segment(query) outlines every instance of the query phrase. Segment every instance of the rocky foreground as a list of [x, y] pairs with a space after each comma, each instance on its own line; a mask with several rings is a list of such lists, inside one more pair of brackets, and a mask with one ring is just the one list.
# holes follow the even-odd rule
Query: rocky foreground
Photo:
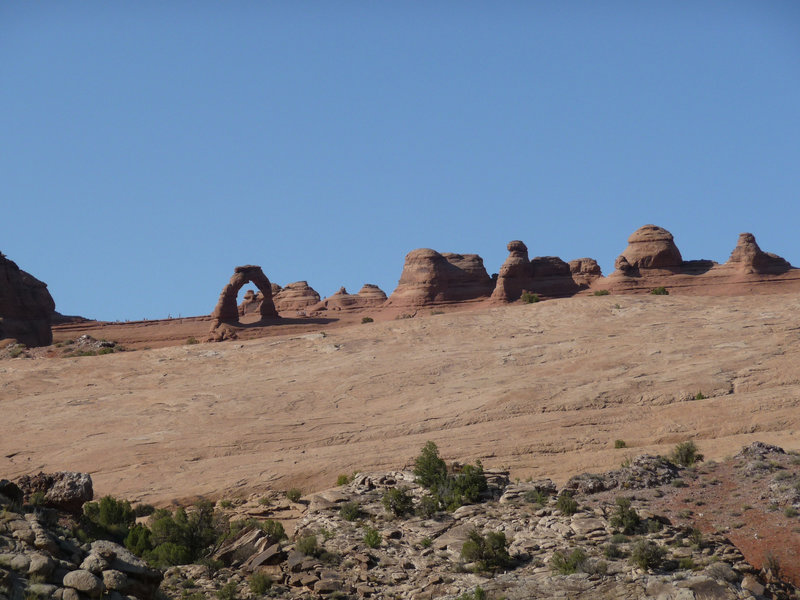
[[[551, 480], [509, 482], [505, 472], [486, 471], [487, 486], [480, 503], [464, 505], [452, 512], [424, 510], [426, 491], [411, 471], [356, 475], [343, 485], [301, 498], [272, 495], [219, 502], [216, 511], [229, 517], [250, 519], [248, 525], [211, 550], [203, 563], [154, 569], [117, 543], [75, 539], [75, 498], [87, 499], [85, 480], [72, 476], [73, 483], [33, 478], [0, 483], [0, 600], [37, 597], [70, 600], [89, 598], [233, 598], [458, 598], [463, 600], [483, 598], [692, 599], [798, 598], [798, 589], [787, 581], [796, 577], [796, 566], [781, 561], [789, 545], [799, 546], [796, 526], [790, 536], [775, 539], [775, 552], [746, 558], [727, 535], [745, 523], [705, 531], [695, 528], [689, 510], [668, 516], [657, 508], [695, 481], [694, 492], [721, 485], [722, 464], [682, 467], [662, 457], [642, 455], [609, 473], [575, 476], [559, 491]], [[761, 503], [748, 507], [756, 521], [780, 510], [794, 523], [800, 503], [800, 459], [776, 447], [755, 443], [727, 461], [744, 475], [760, 470], [773, 474], [769, 480], [755, 477]], [[292, 539], [276, 539], [274, 530], [258, 526], [265, 521], [295, 519]], [[411, 507], [388, 503], [386, 497], [410, 499]], [[38, 492], [39, 508], [21, 504], [28, 501]]]

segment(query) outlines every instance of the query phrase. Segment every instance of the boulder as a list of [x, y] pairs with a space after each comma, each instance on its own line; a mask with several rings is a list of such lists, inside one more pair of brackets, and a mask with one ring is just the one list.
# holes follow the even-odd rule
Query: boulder
[[397, 287], [387, 301], [386, 306], [412, 307], [473, 300], [490, 297], [492, 290], [492, 280], [486, 272], [482, 258], [475, 254], [440, 253], [434, 250], [425, 248], [414, 250], [406, 255], [403, 270]]
[[22, 503], [24, 495], [21, 489], [14, 483], [6, 479], [0, 479], [0, 504], [18, 504]]
[[91, 476], [87, 473], [69, 472], [58, 472], [48, 474], [41, 472], [32, 476], [22, 476], [17, 483], [28, 501], [31, 495], [38, 492], [44, 493], [44, 504], [49, 507], [80, 515], [83, 504], [93, 499], [93, 489]]
[[595, 259], [589, 258], [579, 258], [569, 262], [570, 272], [575, 283], [580, 286], [588, 286], [596, 280], [602, 277], [602, 273], [601, 268]]
[[48, 290], [46, 284], [21, 269], [13, 262], [0, 253], [0, 340], [12, 338], [28, 346], [44, 346], [52, 344], [51, 316], [55, 310], [55, 304]]
[[617, 260], [616, 267], [619, 271], [628, 272], [633, 270], [652, 269], [662, 269], [679, 271], [683, 261], [681, 254], [674, 242], [672, 234], [665, 229], [654, 225], [645, 225], [636, 230], [629, 238], [627, 247]]
[[309, 286], [307, 281], [298, 281], [287, 285], [276, 294], [273, 301], [278, 312], [303, 311], [316, 304], [320, 301], [320, 297], [319, 293]]
[[63, 586], [72, 588], [91, 597], [97, 597], [101, 596], [104, 590], [103, 581], [89, 571], [78, 569], [66, 574], [63, 579]]
[[745, 273], [766, 274], [781, 274], [792, 268], [789, 262], [777, 255], [762, 251], [758, 245], [752, 233], [740, 233], [736, 246], [732, 252], [726, 265], [735, 267]]

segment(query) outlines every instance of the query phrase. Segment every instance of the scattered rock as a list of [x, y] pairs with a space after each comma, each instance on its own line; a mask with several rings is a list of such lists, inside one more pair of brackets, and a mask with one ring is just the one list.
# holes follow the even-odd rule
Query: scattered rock
[[43, 500], [45, 506], [80, 515], [83, 504], [93, 499], [93, 489], [91, 476], [87, 473], [69, 472], [58, 472], [48, 474], [41, 472], [33, 476], [23, 476], [16, 482], [24, 494], [26, 501], [30, 501], [31, 496], [36, 493], [44, 493]]

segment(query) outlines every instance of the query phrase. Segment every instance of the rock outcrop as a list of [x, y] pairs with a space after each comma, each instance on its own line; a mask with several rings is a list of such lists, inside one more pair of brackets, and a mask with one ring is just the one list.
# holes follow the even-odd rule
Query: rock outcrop
[[287, 285], [278, 292], [274, 299], [276, 309], [280, 312], [303, 311], [316, 304], [320, 301], [320, 297], [319, 293], [309, 286], [307, 281], [298, 281]]
[[45, 346], [52, 343], [51, 317], [55, 310], [55, 304], [47, 288], [46, 284], [21, 269], [13, 262], [0, 253], [0, 339], [15, 339], [19, 342], [29, 346]]
[[672, 234], [665, 229], [654, 225], [645, 225], [636, 230], [629, 238], [627, 247], [617, 260], [616, 268], [627, 272], [645, 269], [664, 269], [679, 272], [683, 261], [681, 254], [674, 241]]
[[746, 274], [781, 274], [792, 268], [791, 264], [780, 256], [762, 251], [758, 245], [752, 233], [741, 233], [726, 265], [735, 267]]
[[217, 305], [211, 315], [217, 322], [215, 327], [221, 323], [239, 323], [239, 311], [236, 301], [239, 290], [249, 282], [254, 283], [259, 289], [262, 295], [259, 311], [262, 318], [276, 318], [278, 315], [272, 300], [272, 287], [270, 281], [264, 274], [261, 267], [253, 265], [236, 266], [234, 275], [221, 292]]
[[537, 257], [529, 261], [527, 246], [521, 241], [515, 240], [508, 243], [509, 255], [499, 271], [496, 285], [492, 295], [493, 300], [503, 302], [512, 302], [518, 300], [524, 291], [547, 296], [570, 296], [589, 286], [593, 281], [601, 276], [600, 268], [595, 260], [588, 258], [577, 259], [569, 263], [555, 256]]
[[354, 310], [379, 307], [383, 305], [387, 299], [385, 293], [377, 286], [373, 284], [365, 284], [357, 294], [349, 294], [343, 286], [335, 293], [317, 304], [310, 309], [311, 312], [327, 310], [335, 311], [346, 310]]
[[387, 306], [419, 306], [467, 301], [490, 297], [492, 290], [492, 280], [487, 273], [481, 257], [476, 254], [439, 253], [433, 249], [416, 249], [406, 255], [404, 267], [397, 287], [387, 301]]
[[30, 501], [34, 495], [41, 495], [40, 502], [45, 506], [75, 514], [80, 514], [84, 503], [93, 500], [93, 483], [90, 475], [86, 473], [72, 472], [65, 472], [45, 473], [41, 472], [31, 476], [24, 476], [18, 480], [17, 484], [23, 493], [26, 501]]

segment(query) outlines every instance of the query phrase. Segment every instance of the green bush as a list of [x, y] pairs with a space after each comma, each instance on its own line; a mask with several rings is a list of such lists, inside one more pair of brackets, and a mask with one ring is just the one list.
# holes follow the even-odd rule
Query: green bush
[[659, 286], [650, 291], [652, 295], [669, 295], [669, 291], [663, 286]]
[[623, 556], [623, 552], [620, 549], [617, 544], [612, 542], [608, 544], [604, 547], [604, 557], [611, 559], [621, 558]]
[[418, 516], [428, 519], [431, 518], [440, 511], [440, 505], [438, 500], [433, 495], [425, 494], [420, 500], [417, 506], [416, 512]]
[[699, 453], [697, 448], [693, 441], [688, 441], [677, 444], [670, 457], [673, 462], [684, 467], [688, 467], [702, 461], [704, 457]]
[[295, 542], [295, 549], [302, 554], [309, 556], [315, 556], [318, 552], [318, 546], [317, 537], [314, 535], [306, 535]]
[[541, 507], [545, 506], [549, 499], [545, 493], [538, 489], [533, 489], [526, 492], [523, 497], [526, 502], [537, 505]]
[[237, 584], [233, 581], [229, 581], [218, 590], [216, 595], [219, 600], [236, 600], [237, 596]]
[[420, 454], [415, 460], [414, 474], [417, 482], [424, 487], [430, 489], [436, 484], [444, 481], [447, 477], [447, 468], [444, 460], [439, 457], [438, 448], [434, 442], [428, 441], [422, 449]]
[[685, 570], [694, 570], [695, 566], [693, 559], [690, 557], [683, 557], [678, 561], [678, 565], [680, 569]]
[[621, 530], [624, 535], [630, 535], [636, 532], [639, 528], [641, 524], [641, 520], [636, 510], [631, 507], [631, 499], [621, 497], [616, 499], [616, 507], [614, 512], [609, 520], [611, 526]]
[[366, 316], [362, 318], [361, 323], [364, 324], [370, 323], [374, 322], [374, 319], [370, 317]]
[[579, 571], [587, 560], [587, 556], [581, 548], [577, 548], [568, 554], [560, 551], [556, 551], [551, 558], [550, 563], [551, 568], [558, 573], [563, 575], [567, 575], [575, 573]]
[[462, 548], [461, 555], [467, 562], [476, 562], [482, 571], [496, 571], [510, 566], [511, 560], [507, 550], [508, 542], [503, 532], [488, 532], [484, 537], [474, 528], [469, 534]]
[[140, 524], [133, 524], [124, 540], [124, 544], [126, 548], [138, 556], [144, 556], [145, 552], [152, 550], [152, 546], [150, 530]]
[[136, 514], [130, 503], [126, 500], [122, 501], [106, 495], [97, 502], [88, 502], [83, 505], [84, 518], [83, 523], [89, 534], [95, 537], [109, 537], [118, 542], [123, 541], [128, 534], [130, 526], [135, 522]]
[[291, 488], [286, 493], [286, 497], [292, 502], [298, 502], [302, 496], [302, 491], [297, 488]]
[[271, 577], [265, 573], [257, 572], [250, 576], [248, 582], [251, 592], [257, 595], [263, 595], [271, 588], [273, 581]]
[[393, 487], [386, 491], [382, 498], [382, 503], [385, 509], [399, 518], [413, 511], [413, 497], [403, 488]]
[[627, 447], [625, 441], [620, 439], [616, 439], [614, 443], [614, 448], [617, 449], [623, 449]]
[[559, 511], [566, 516], [570, 516], [576, 513], [578, 509], [578, 503], [572, 496], [570, 492], [565, 490], [557, 497], [556, 505]]
[[138, 504], [133, 507], [134, 513], [136, 517], [142, 517], [152, 515], [155, 511], [155, 506], [148, 504]]
[[194, 337], [192, 336], [188, 338], [187, 339], [185, 343], [187, 345], [194, 345], [199, 343], [199, 341]]
[[695, 400], [697, 401], [701, 400], [706, 399], [708, 398], [700, 391], [698, 391], [694, 397]]
[[370, 548], [377, 548], [381, 545], [382, 538], [380, 534], [377, 529], [371, 527], [367, 527], [363, 539], [365, 545]]
[[540, 301], [540, 298], [538, 294], [525, 291], [522, 293], [520, 298], [523, 303], [528, 304], [536, 303]]
[[456, 600], [486, 600], [487, 596], [485, 591], [478, 585], [473, 592], [465, 592], [459, 596], [458, 596]]
[[798, 515], [798, 511], [792, 506], [787, 506], [784, 510], [784, 515], [789, 518], [792, 518], [797, 516]]
[[351, 501], [343, 504], [339, 510], [339, 514], [342, 519], [349, 521], [354, 521], [360, 518], [362, 514], [361, 508], [359, 504], [355, 501]]
[[217, 541], [219, 533], [216, 527], [213, 505], [207, 501], [199, 501], [189, 512], [179, 507], [174, 514], [164, 508], [153, 512], [149, 539], [154, 549], [144, 553], [144, 558], [153, 564], [159, 566], [165, 566], [192, 563], [205, 556], [209, 549]]
[[193, 558], [189, 550], [186, 546], [181, 545], [170, 542], [164, 542], [155, 547], [154, 549], [145, 553], [146, 560], [152, 564], [159, 567], [163, 567], [193, 563]]
[[422, 508], [422, 512], [431, 515], [439, 510], [445, 510], [452, 511], [463, 505], [478, 502], [480, 496], [487, 488], [487, 483], [480, 461], [476, 461], [476, 465], [464, 465], [460, 473], [454, 474], [448, 474], [446, 463], [439, 457], [437, 445], [430, 441], [425, 444], [420, 454], [415, 460], [415, 466], [414, 473], [419, 484], [430, 490], [431, 496], [438, 505], [434, 508], [430, 500], [425, 500], [425, 504]]
[[609, 290], [605, 289], [601, 290], [595, 290], [593, 293], [594, 296], [605, 296], [610, 294]]
[[344, 474], [340, 474], [337, 478], [336, 486], [341, 486], [346, 485], [351, 482], [351, 478], [348, 475]]
[[654, 569], [661, 565], [665, 555], [665, 550], [655, 543], [649, 540], [641, 539], [634, 544], [631, 553], [631, 562], [643, 570], [649, 570]]

